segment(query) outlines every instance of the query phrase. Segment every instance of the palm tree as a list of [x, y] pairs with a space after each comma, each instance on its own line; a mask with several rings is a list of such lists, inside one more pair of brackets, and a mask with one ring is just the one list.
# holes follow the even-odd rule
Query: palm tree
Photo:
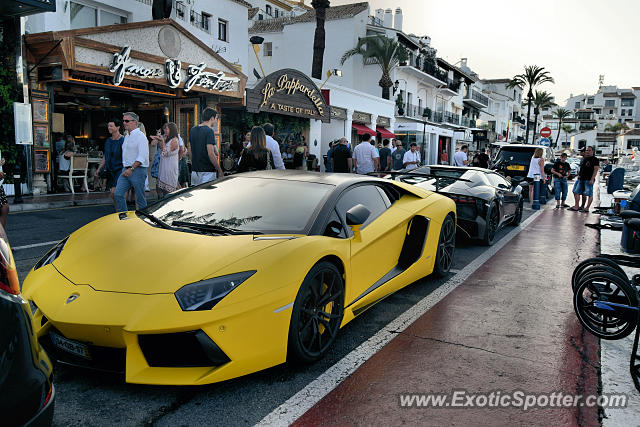
[[534, 109], [534, 118], [533, 139], [535, 140], [536, 135], [537, 131], [537, 120], [541, 110], [547, 109], [552, 107], [556, 105], [554, 102], [554, 98], [549, 92], [545, 91], [536, 91], [533, 99]]
[[532, 66], [525, 66], [525, 71], [523, 74], [519, 74], [513, 77], [507, 85], [508, 88], [520, 87], [523, 91], [526, 85], [528, 89], [527, 96], [527, 103], [528, 107], [527, 112], [527, 122], [525, 144], [528, 140], [530, 121], [530, 113], [532, 100], [534, 96], [533, 91], [535, 87], [547, 82], [554, 83], [554, 80], [544, 68], [534, 65]]
[[391, 78], [391, 72], [400, 62], [407, 61], [408, 55], [407, 50], [395, 40], [381, 35], [359, 38], [357, 45], [344, 53], [341, 59], [341, 66], [351, 57], [357, 55], [361, 55], [363, 59], [363, 64], [376, 64], [382, 69], [382, 76], [378, 83], [382, 90], [382, 98], [386, 99], [390, 99], [390, 89], [393, 85]]
[[572, 126], [565, 124], [561, 126], [562, 131], [566, 132], [565, 133], [565, 142], [568, 142], [568, 135], [571, 133], [575, 132], [575, 130]]
[[556, 139], [556, 145], [559, 146], [559, 139], [561, 128], [563, 125], [563, 121], [567, 118], [568, 118], [572, 115], [572, 111], [562, 108], [557, 108], [553, 113], [554, 117], [559, 120], [558, 127], [558, 129]]
[[311, 4], [315, 11], [316, 17], [316, 27], [314, 37], [312, 68], [312, 77], [318, 79], [322, 79], [323, 58], [325, 47], [325, 29], [324, 27], [326, 15], [326, 9], [330, 7], [330, 0], [313, 0]]
[[612, 125], [612, 124], [608, 123], [605, 127], [605, 132], [610, 132], [621, 133], [622, 130], [628, 130], [629, 126], [625, 123], [616, 123]]

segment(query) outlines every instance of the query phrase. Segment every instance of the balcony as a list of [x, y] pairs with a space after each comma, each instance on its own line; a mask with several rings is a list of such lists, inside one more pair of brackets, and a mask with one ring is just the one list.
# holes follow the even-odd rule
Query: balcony
[[185, 4], [183, 2], [179, 1], [174, 1], [173, 3], [172, 14], [172, 18], [175, 20], [180, 20], [185, 21], [186, 19], [187, 12], [187, 8]]
[[476, 90], [470, 88], [467, 92], [463, 101], [464, 102], [478, 109], [487, 108], [489, 102], [488, 97], [483, 95]]
[[448, 96], [454, 96], [458, 94], [460, 86], [460, 82], [459, 81], [455, 81], [447, 80], [447, 84], [446, 87], [442, 88], [441, 91], [442, 94]]
[[415, 59], [405, 65], [399, 66], [398, 69], [414, 76], [418, 78], [420, 81], [435, 87], [447, 86], [448, 77], [446, 73], [430, 64], [424, 62], [420, 57]]
[[462, 116], [461, 119], [461, 125], [465, 127], [471, 128], [475, 128], [476, 126], [476, 119], [465, 116]]
[[[404, 108], [404, 112], [403, 116], [420, 120], [421, 121], [425, 119], [430, 121], [433, 114], [429, 108], [424, 109], [424, 107], [411, 104], [405, 104]], [[398, 117], [398, 110], [396, 106], [396, 114]], [[422, 115], [426, 112], [426, 116]]]
[[211, 31], [210, 26], [210, 16], [204, 16], [198, 13], [191, 10], [190, 17], [190, 21], [192, 25], [200, 29], [205, 32], [210, 34]]
[[443, 115], [443, 122], [446, 123], [453, 125], [459, 126], [460, 124], [460, 116], [456, 114], [449, 112], [444, 112]]

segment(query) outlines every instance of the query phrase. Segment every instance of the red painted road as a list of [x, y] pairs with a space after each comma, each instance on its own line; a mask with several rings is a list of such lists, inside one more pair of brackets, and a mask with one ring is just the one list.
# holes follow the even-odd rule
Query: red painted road
[[464, 389], [474, 394], [500, 390], [502, 394], [521, 390], [527, 393], [598, 394], [598, 339], [582, 329], [573, 311], [570, 281], [573, 268], [579, 261], [598, 254], [599, 232], [583, 226], [585, 222], [597, 222], [598, 215], [548, 209], [463, 283], [369, 360], [297, 421], [297, 425], [484, 425], [526, 424], [547, 425], [599, 425], [597, 407], [537, 408], [524, 411], [520, 408], [408, 408], [400, 406], [399, 393], [448, 393]]

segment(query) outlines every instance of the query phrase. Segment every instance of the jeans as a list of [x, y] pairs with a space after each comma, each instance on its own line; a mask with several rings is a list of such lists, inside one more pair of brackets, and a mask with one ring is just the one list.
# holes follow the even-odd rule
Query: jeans
[[[555, 200], [562, 200], [563, 202], [566, 200], [568, 192], [568, 184], [566, 179], [556, 178], [554, 178], [554, 182]], [[562, 193], [562, 198], [561, 196]]]
[[[128, 178], [121, 174], [118, 179], [114, 195], [118, 212], [123, 212], [127, 211], [127, 206], [125, 197], [130, 188], [133, 187], [136, 195], [136, 202], [139, 209], [144, 209], [147, 205], [145, 194], [145, 180], [147, 177], [147, 167], [137, 166]], [[124, 174], [126, 169], [122, 169]]]

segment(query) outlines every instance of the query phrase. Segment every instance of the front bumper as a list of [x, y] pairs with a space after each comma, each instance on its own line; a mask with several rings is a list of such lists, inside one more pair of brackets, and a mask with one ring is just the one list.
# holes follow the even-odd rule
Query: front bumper
[[[88, 285], [74, 285], [50, 265], [29, 274], [26, 296], [38, 307], [33, 318], [40, 342], [57, 360], [79, 366], [109, 371], [124, 372], [126, 381], [132, 383], [175, 385], [193, 385], [217, 382], [258, 371], [282, 363], [286, 360], [287, 340], [291, 309], [274, 312], [274, 308], [285, 306], [296, 297], [282, 288], [267, 297], [263, 295], [247, 300], [242, 304], [219, 304], [210, 311], [183, 312], [172, 294], [156, 294], [150, 295], [96, 291]], [[55, 346], [51, 340], [51, 332], [87, 347], [91, 360], [78, 356]], [[71, 294], [78, 296], [68, 303]]]

